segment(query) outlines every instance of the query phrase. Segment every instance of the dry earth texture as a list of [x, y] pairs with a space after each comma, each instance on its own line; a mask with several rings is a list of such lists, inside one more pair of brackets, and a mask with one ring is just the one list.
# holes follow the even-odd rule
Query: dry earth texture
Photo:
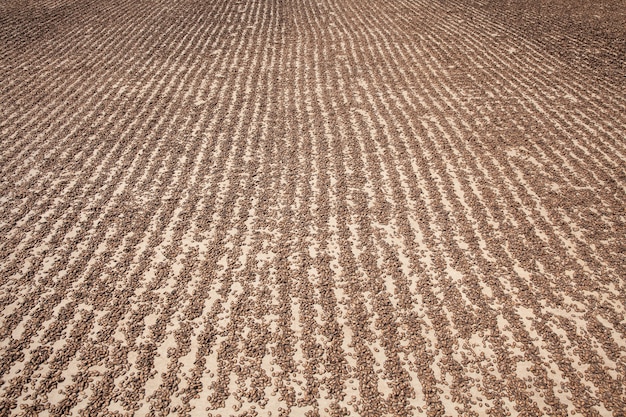
[[624, 2], [516, 2], [404, 0], [4, 0], [0, 10], [0, 415], [359, 416], [540, 416], [625, 416], [626, 407], [626, 106], [622, 14], [593, 15], [604, 3], [619, 11]]

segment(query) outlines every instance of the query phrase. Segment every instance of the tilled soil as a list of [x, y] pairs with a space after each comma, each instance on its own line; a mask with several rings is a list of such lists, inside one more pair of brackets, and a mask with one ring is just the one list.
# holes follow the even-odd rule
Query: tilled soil
[[521, 16], [518, 8], [491, 10], [490, 2], [411, 0], [58, 0], [0, 2], [0, 415], [363, 416], [539, 416], [623, 416], [626, 409], [626, 101], [621, 43], [603, 43], [598, 65], [586, 57], [577, 66], [571, 56], [594, 54], [565, 31], [561, 42], [574, 50], [543, 47], [560, 31], [558, 23], [543, 31], [536, 11]]

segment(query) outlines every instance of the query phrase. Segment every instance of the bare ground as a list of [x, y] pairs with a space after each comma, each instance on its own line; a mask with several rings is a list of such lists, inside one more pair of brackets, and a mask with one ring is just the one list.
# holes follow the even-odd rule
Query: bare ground
[[524, 416], [623, 416], [626, 409], [626, 95], [620, 1], [520, 2], [400, 0], [238, 0], [109, 0], [14, 1], [0, 2], [0, 415], [301, 416], [331, 415]]

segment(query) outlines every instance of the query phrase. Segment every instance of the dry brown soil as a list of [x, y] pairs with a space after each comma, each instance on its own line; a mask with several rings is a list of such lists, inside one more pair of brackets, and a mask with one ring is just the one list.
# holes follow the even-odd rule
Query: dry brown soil
[[0, 416], [95, 416], [99, 415], [260, 416], [625, 416], [626, 405], [626, 104], [621, 1], [608, 1], [304, 0], [6, 0], [0, 2]]

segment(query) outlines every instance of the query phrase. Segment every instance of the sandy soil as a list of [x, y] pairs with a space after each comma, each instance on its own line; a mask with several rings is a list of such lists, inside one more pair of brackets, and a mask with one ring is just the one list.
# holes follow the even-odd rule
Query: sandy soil
[[626, 107], [624, 57], [619, 1], [519, 2], [401, 0], [132, 0], [13, 0], [0, 3], [0, 416], [178, 415], [183, 416], [539, 416], [625, 416], [626, 407]]

